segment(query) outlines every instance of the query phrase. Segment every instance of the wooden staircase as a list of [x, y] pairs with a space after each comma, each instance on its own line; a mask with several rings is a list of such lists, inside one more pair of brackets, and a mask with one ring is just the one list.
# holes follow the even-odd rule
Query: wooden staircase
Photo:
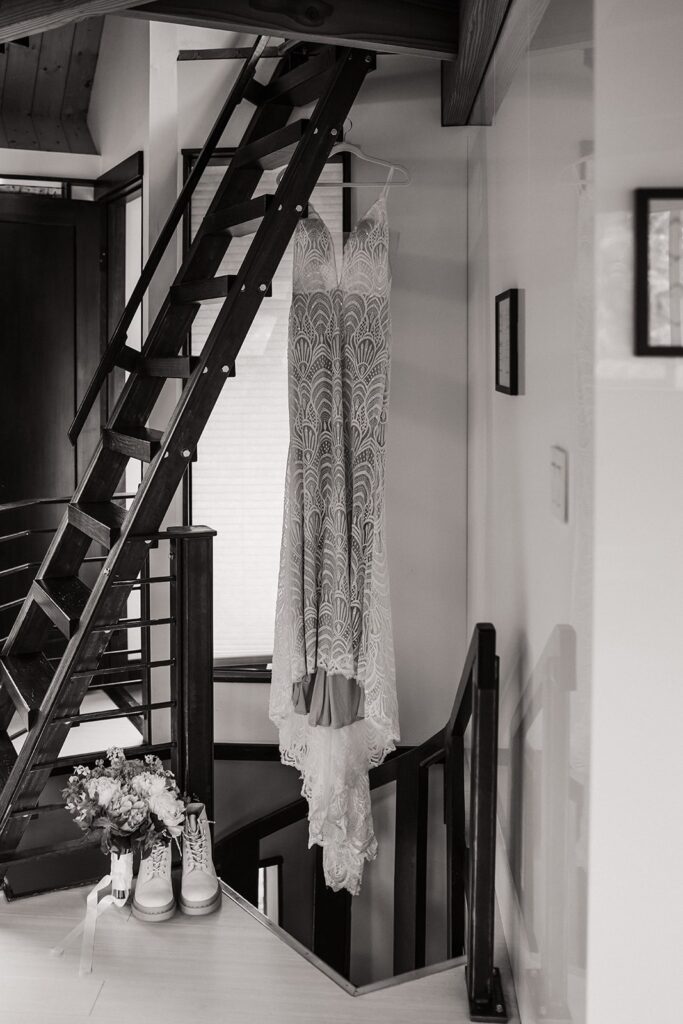
[[[30, 816], [25, 813], [36, 806], [110, 637], [125, 615], [127, 599], [227, 378], [233, 374], [236, 358], [320, 174], [365, 77], [374, 66], [372, 55], [346, 48], [326, 47], [308, 52], [287, 47], [269, 84], [262, 85], [254, 77], [267, 40], [258, 38], [157, 241], [69, 432], [73, 444], [111, 371], [118, 366], [130, 373], [88, 468], [67, 509], [2, 651], [0, 701], [0, 864], [16, 850]], [[197, 184], [237, 106], [245, 101], [255, 106], [253, 116], [140, 353], [126, 345], [126, 333]], [[183, 355], [187, 334], [201, 301], [224, 300], [200, 357]], [[167, 377], [187, 380], [165, 431], [149, 429], [147, 422]], [[130, 458], [147, 465], [133, 504], [127, 510], [112, 500]], [[214, 277], [233, 237], [253, 233], [253, 240], [237, 276]], [[78, 576], [93, 541], [108, 552], [92, 588]], [[263, 170], [289, 163], [275, 194], [253, 198]], [[68, 640], [56, 669], [43, 652], [53, 623]], [[6, 731], [16, 708], [29, 731], [18, 755]], [[295, 107], [315, 103], [308, 119], [290, 120]]]

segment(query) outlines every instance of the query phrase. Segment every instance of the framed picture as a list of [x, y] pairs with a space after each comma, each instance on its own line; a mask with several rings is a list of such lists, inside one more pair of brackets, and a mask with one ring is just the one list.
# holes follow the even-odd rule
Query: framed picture
[[495, 329], [495, 387], [498, 392], [510, 395], [519, 395], [518, 350], [519, 289], [510, 289], [496, 296]]
[[683, 188], [644, 188], [635, 190], [635, 351], [638, 356], [683, 356]]

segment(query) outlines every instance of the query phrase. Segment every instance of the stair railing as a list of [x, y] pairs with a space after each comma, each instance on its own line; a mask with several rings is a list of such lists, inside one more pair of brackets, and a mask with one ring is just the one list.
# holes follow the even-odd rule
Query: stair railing
[[[447, 960], [466, 956], [466, 979], [471, 1021], [504, 1021], [508, 1020], [498, 968], [494, 966], [495, 871], [497, 776], [498, 674], [495, 628], [483, 622], [475, 627], [449, 720], [445, 727], [420, 746], [393, 756], [369, 773], [371, 789], [396, 783], [393, 956], [395, 976], [425, 967], [426, 956], [429, 772], [434, 765], [444, 766], [444, 817], [447, 843], [446, 866], [448, 938]], [[221, 878], [256, 907], [258, 903], [259, 842], [308, 817], [308, 803], [301, 798], [217, 839], [213, 855]], [[352, 898], [346, 892], [334, 893], [322, 883], [321, 858], [317, 848], [313, 894], [312, 952], [347, 979], [350, 960]], [[465, 733], [471, 723], [471, 741], [466, 747]], [[284, 894], [285, 929], [287, 902]], [[469, 797], [469, 814], [466, 818], [466, 803]]]
[[161, 230], [108, 344], [104, 351], [97, 369], [87, 389], [68, 432], [71, 443], [75, 444], [81, 431], [105, 381], [124, 351], [128, 331], [165, 252], [173, 237], [188, 207], [193, 194], [223, 134], [237, 107], [249, 94], [250, 87], [256, 90], [259, 85], [253, 79], [260, 59], [267, 45], [268, 37], [258, 36], [255, 41], [199, 155], [176, 200], [169, 216]]
[[[202, 526], [168, 528], [150, 538], [150, 548], [159, 548], [156, 571], [151, 571], [149, 556], [140, 577], [133, 581], [120, 579], [116, 584], [137, 589], [147, 596], [141, 600], [139, 617], [122, 619], [96, 628], [111, 637], [95, 675], [87, 668], [80, 674], [92, 677], [89, 690], [99, 690], [111, 697], [114, 707], [91, 712], [78, 710], [60, 720], [74, 728], [92, 722], [128, 719], [141, 733], [141, 743], [126, 748], [127, 757], [141, 757], [150, 752], [168, 758], [182, 792], [206, 804], [208, 816], [213, 819], [213, 540], [216, 531]], [[0, 878], [14, 865], [41, 861], [43, 876], [28, 891], [43, 891], [74, 882], [74, 869], [68, 866], [69, 857], [82, 858], [89, 844], [77, 835], [72, 839], [36, 847], [26, 842], [16, 851], [0, 851]], [[78, 762], [92, 763], [105, 755], [105, 751], [57, 756], [54, 761], [40, 766], [59, 776]], [[64, 804], [53, 800], [28, 809], [12, 811], [10, 817], [65, 816]], [[0, 511], [49, 504], [59, 504], [70, 499], [40, 499], [0, 506]], [[159, 741], [152, 736], [152, 715], [161, 712], [170, 714], [170, 731], [159, 722]], [[4, 889], [15, 895], [27, 895], [25, 877], [15, 883], [10, 875]], [[79, 869], [83, 880], [94, 878], [101, 865], [89, 875], [96, 854], [92, 851]], [[140, 635], [140, 647], [128, 642], [132, 630]], [[168, 569], [158, 564], [168, 544]], [[140, 700], [127, 691], [131, 686], [140, 686]], [[168, 673], [168, 682], [155, 674]], [[59, 656], [47, 659], [57, 665]], [[159, 596], [151, 598], [153, 587]]]

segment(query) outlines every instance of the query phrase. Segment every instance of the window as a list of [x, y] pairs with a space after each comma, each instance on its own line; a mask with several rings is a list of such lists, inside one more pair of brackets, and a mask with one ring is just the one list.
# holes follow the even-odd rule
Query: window
[[[237, 360], [235, 377], [228, 379], [199, 444], [196, 463], [191, 467], [188, 503], [190, 522], [211, 526], [218, 531], [214, 546], [214, 652], [216, 658], [262, 657], [272, 650], [288, 437], [287, 343], [292, 271], [291, 243], [272, 282], [272, 297], [266, 297]], [[193, 238], [224, 174], [230, 155], [221, 155], [209, 166], [192, 199], [189, 229]], [[331, 229], [340, 259], [343, 236], [344, 189], [327, 187], [315, 189], [312, 203]], [[191, 340], [192, 354], [200, 354], [221, 304], [204, 303], [194, 321]], [[217, 274], [236, 274], [253, 236], [233, 239]], [[342, 182], [344, 170], [342, 161], [334, 161], [326, 166], [320, 181]], [[257, 194], [275, 191], [277, 171], [264, 172]]]

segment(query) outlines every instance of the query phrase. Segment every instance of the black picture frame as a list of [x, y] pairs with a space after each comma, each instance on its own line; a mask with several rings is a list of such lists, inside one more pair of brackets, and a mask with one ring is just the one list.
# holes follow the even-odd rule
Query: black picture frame
[[519, 340], [518, 336], [519, 324], [519, 289], [513, 288], [496, 295], [495, 300], [495, 390], [506, 395], [519, 395]]
[[[683, 357], [683, 188], [675, 187], [637, 188], [634, 193], [634, 238], [635, 260], [634, 272], [635, 326], [635, 352], [636, 356]], [[651, 221], [654, 204], [663, 205], [667, 203], [677, 204], [680, 217], [676, 258], [672, 259], [671, 249], [661, 254], [662, 244]], [[667, 320], [667, 296], [663, 288], [653, 310], [652, 298], [657, 284], [651, 279], [652, 255], [653, 250], [662, 259], [669, 255], [669, 276], [673, 265], [678, 279], [669, 287]], [[675, 300], [679, 315], [671, 317], [673, 286], [678, 291]], [[664, 335], [671, 341], [662, 345], [661, 340]]]

